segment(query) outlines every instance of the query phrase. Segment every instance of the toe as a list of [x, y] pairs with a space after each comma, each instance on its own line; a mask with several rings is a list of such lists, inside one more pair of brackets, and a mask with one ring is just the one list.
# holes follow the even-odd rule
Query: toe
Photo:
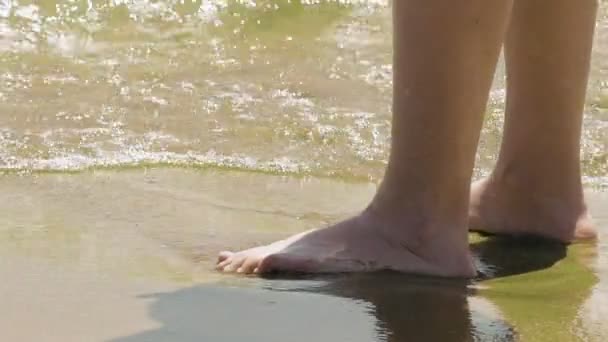
[[247, 274], [255, 273], [255, 271], [257, 268], [259, 264], [259, 260], [253, 259], [254, 258], [249, 258], [243, 263], [239, 269], [237, 269], [237, 272]]
[[223, 251], [219, 253], [218, 258], [218, 264], [224, 261], [233, 255], [234, 255], [234, 253], [229, 251]]
[[232, 261], [231, 258], [228, 258], [222, 261], [217, 263], [216, 268], [216, 270], [223, 271], [225, 267], [229, 265]]
[[234, 272], [238, 270], [246, 260], [246, 257], [233, 257], [232, 259], [231, 257], [231, 262], [226, 266], [223, 269], [224, 272]]

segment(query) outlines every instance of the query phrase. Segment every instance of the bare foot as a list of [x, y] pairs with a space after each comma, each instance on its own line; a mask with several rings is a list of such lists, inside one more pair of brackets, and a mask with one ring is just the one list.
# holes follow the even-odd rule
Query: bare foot
[[250, 273], [289, 272], [319, 273], [361, 272], [388, 270], [420, 274], [453, 277], [469, 277], [474, 275], [474, 269], [470, 259], [467, 244], [459, 241], [451, 241], [447, 238], [437, 237], [425, 241], [412, 235], [410, 241], [403, 239], [404, 233], [399, 237], [390, 235], [394, 230], [385, 229], [386, 224], [369, 214], [362, 214], [327, 228], [305, 232], [271, 244], [238, 252], [221, 252], [218, 259], [217, 269], [226, 272]]
[[484, 233], [519, 236], [531, 235], [555, 240], [566, 243], [584, 240], [593, 240], [597, 238], [597, 233], [590, 216], [587, 211], [582, 196], [570, 198], [562, 198], [544, 194], [530, 187], [524, 188], [517, 188], [513, 185], [501, 184], [490, 177], [473, 183], [471, 190], [471, 198], [469, 212], [469, 222], [470, 230]]

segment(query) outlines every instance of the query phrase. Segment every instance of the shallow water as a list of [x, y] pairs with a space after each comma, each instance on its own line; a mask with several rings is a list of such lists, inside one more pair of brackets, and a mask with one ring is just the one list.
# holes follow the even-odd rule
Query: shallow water
[[[83, 168], [151, 164], [230, 168], [299, 174], [328, 175], [377, 181], [381, 178], [388, 154], [391, 93], [391, 30], [388, 0], [330, 1], [249, 1], [55, 0], [33, 1], [0, 0], [0, 170], [79, 170]], [[587, 107], [582, 153], [586, 184], [607, 187], [608, 161], [608, 29], [608, 2], [601, 1]], [[503, 121], [504, 77], [501, 64], [494, 86], [479, 151], [476, 175], [487, 173], [495, 159]]]
[[[247, 172], [160, 169], [85, 172], [80, 174], [12, 175], [0, 178], [0, 303], [0, 341], [99, 341], [128, 342], [205, 341], [513, 341], [606, 341], [608, 337], [608, 243], [565, 246], [535, 241], [487, 240], [471, 235], [471, 246], [481, 275], [472, 282], [466, 282], [392, 274], [269, 279], [223, 275], [212, 271], [216, 253], [223, 248], [240, 248], [266, 242], [345, 217], [361, 208], [374, 195], [375, 185], [328, 179], [285, 177]], [[588, 193], [589, 204], [604, 237], [608, 235], [608, 193]]]
[[[125, 342], [204, 341], [579, 341], [608, 341], [608, 246], [605, 238], [597, 245], [576, 245], [568, 248], [535, 241], [486, 240], [470, 236], [481, 276], [467, 283], [391, 274], [279, 279], [265, 279], [220, 275], [211, 270], [218, 250], [244, 248], [338, 220], [362, 208], [373, 194], [385, 166], [390, 138], [391, 62], [390, 12], [387, 1], [285, 1], [28, 0], [0, 0], [0, 287], [0, 341], [102, 341]], [[608, 230], [608, 159], [608, 1], [601, 1], [585, 117], [582, 154], [589, 204], [604, 237]], [[487, 173], [494, 162], [502, 129], [504, 100], [504, 66], [498, 68], [477, 157], [476, 177]]]

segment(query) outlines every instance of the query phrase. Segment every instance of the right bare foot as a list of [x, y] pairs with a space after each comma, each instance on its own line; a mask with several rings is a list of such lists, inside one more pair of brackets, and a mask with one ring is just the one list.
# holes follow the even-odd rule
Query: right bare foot
[[326, 228], [305, 232], [271, 244], [238, 252], [223, 252], [219, 255], [217, 269], [224, 272], [252, 273], [287, 272], [321, 273], [362, 272], [389, 270], [411, 273], [452, 277], [472, 277], [475, 273], [470, 257], [466, 240], [449, 238], [450, 234], [443, 234], [430, 239], [420, 238], [421, 227], [414, 225], [403, 227], [387, 226], [387, 221], [367, 212]]
[[597, 238], [597, 232], [587, 211], [582, 196], [573, 196], [569, 198], [546, 195], [532, 187], [520, 187], [495, 180], [491, 177], [473, 183], [471, 190], [471, 196], [469, 212], [469, 222], [470, 230], [484, 233], [517, 236], [535, 236], [555, 240], [566, 243], [584, 240], [593, 240]]

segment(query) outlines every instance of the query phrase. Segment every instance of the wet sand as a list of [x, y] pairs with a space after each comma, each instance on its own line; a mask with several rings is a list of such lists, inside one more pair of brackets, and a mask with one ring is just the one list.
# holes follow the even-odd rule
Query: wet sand
[[[604, 323], [608, 306], [608, 244], [574, 246], [568, 248], [548, 243], [472, 237], [472, 247], [482, 273], [476, 281], [466, 282], [392, 274], [267, 279], [222, 275], [212, 271], [216, 253], [223, 248], [239, 248], [265, 242], [345, 217], [362, 207], [374, 193], [375, 185], [327, 179], [285, 177], [255, 173], [207, 171], [164, 168], [143, 170], [102, 171], [73, 174], [6, 175], [0, 177], [0, 324], [0, 341], [88, 341], [139, 342], [183, 341], [414, 341], [519, 340], [532, 341], [607, 340], [608, 330]], [[604, 235], [608, 232], [608, 193], [589, 193], [589, 203]]]

